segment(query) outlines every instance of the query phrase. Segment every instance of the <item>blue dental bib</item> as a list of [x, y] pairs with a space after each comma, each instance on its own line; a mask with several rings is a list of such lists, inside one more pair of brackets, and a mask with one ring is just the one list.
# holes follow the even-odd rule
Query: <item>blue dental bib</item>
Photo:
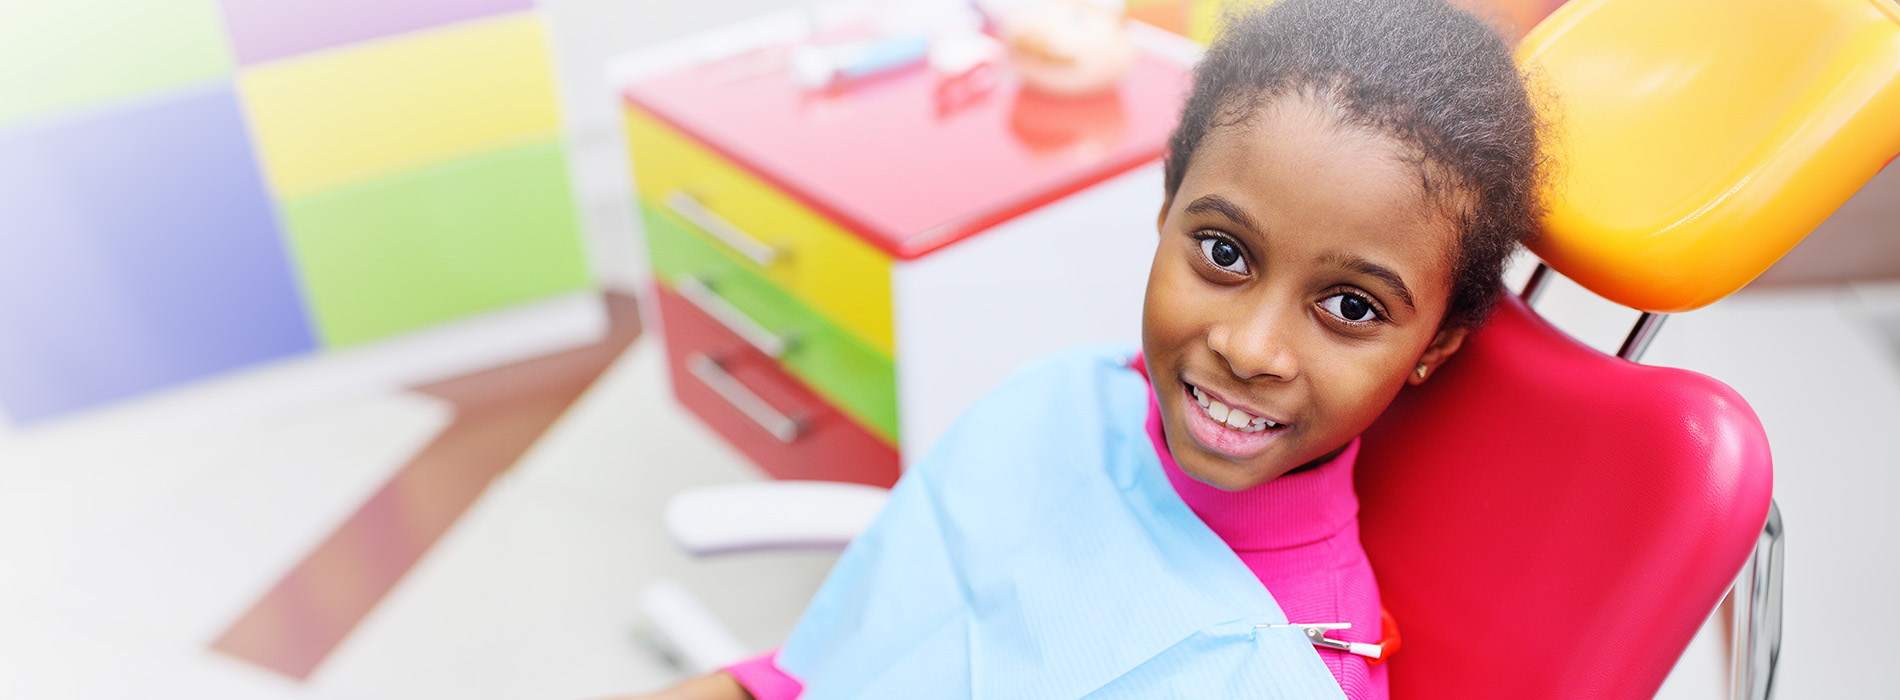
[[972, 408], [926, 457], [904, 474], [876, 522], [845, 551], [781, 651], [777, 665], [804, 682], [808, 699], [853, 698], [1344, 698], [1340, 688], [1298, 628], [1256, 628], [1287, 622], [1278, 604], [1236, 554], [1192, 513], [1167, 482], [1145, 430], [1148, 384], [1123, 363], [1130, 349], [1098, 346], [1063, 353], [1026, 368]]

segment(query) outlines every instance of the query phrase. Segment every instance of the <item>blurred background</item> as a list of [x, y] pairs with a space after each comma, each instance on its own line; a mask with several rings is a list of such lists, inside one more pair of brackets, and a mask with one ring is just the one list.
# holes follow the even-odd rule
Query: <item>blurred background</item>
[[[962, 15], [922, 0], [819, 6], [791, 0], [86, 0], [67, 4], [0, 0], [0, 697], [17, 698], [584, 698], [656, 690], [684, 673], [650, 642], [639, 592], [660, 579], [680, 580], [753, 651], [770, 650], [789, 630], [832, 559], [821, 551], [687, 558], [661, 532], [664, 499], [685, 487], [792, 476], [886, 483], [966, 405], [1024, 358], [1084, 340], [1134, 340], [1160, 182], [1154, 160], [1173, 121], [1194, 43], [1212, 35], [1218, 1], [1129, 0], [1126, 15], [1146, 23], [1117, 100], [1003, 100], [1017, 78], [980, 71], [985, 45], [928, 61], [962, 80], [950, 91], [895, 75], [857, 84], [840, 56], [809, 82], [787, 42], [812, 37], [902, 36]], [[1770, 271], [1734, 297], [1670, 320], [1643, 362], [1702, 371], [1736, 388], [1761, 416], [1777, 456], [1775, 494], [1789, 527], [1781, 697], [1878, 696], [1900, 622], [1900, 457], [1900, 174], [1891, 165]], [[1637, 314], [1557, 279], [1537, 308], [1577, 338], [1612, 353]], [[1687, 651], [1660, 697], [1725, 698], [1725, 652], [1715, 624]], [[1494, 0], [1487, 10], [1514, 38], [1561, 3], [1552, 0]], [[863, 147], [867, 133], [942, 145], [939, 162], [895, 161]], [[1041, 278], [1036, 261], [1061, 253], [1098, 272], [1086, 281]], [[806, 142], [768, 125], [780, 113], [826, 127]], [[769, 232], [816, 216], [823, 236], [777, 240]], [[717, 251], [679, 228], [737, 233]], [[748, 256], [766, 272], [714, 276]], [[967, 174], [935, 188], [905, 175]], [[1512, 267], [1516, 285], [1536, 262], [1526, 255]]]

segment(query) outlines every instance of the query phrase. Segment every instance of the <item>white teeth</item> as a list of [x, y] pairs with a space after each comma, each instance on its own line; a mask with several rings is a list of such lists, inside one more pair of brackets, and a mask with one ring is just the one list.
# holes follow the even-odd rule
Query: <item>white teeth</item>
[[1208, 417], [1218, 423], [1222, 423], [1231, 429], [1243, 432], [1253, 433], [1283, 426], [1265, 418], [1254, 416], [1242, 410], [1229, 407], [1217, 400], [1211, 398], [1197, 387], [1190, 386], [1192, 395]]
[[1238, 409], [1230, 409], [1230, 412], [1225, 422], [1230, 428], [1238, 430], [1247, 426], [1254, 417]]

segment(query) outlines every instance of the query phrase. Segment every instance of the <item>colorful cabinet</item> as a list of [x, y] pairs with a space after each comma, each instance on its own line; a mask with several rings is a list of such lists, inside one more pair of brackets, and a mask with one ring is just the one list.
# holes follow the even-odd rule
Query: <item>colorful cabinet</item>
[[1023, 92], [1007, 70], [992, 91], [952, 105], [939, 99], [941, 79], [922, 65], [828, 93], [801, 91], [788, 75], [782, 44], [628, 79], [624, 89], [626, 126], [675, 392], [680, 401], [775, 477], [837, 479], [888, 485], [973, 403], [1024, 362], [1052, 351], [1090, 341], [1134, 342], [1163, 192], [1159, 161], [1188, 85], [1193, 49], [1185, 40], [1145, 26], [1134, 29], [1145, 50], [1116, 93], [1088, 100], [1054, 100]]

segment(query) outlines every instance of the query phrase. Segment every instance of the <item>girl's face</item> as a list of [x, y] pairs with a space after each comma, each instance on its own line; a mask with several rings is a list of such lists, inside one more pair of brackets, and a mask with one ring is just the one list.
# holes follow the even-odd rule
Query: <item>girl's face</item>
[[1416, 166], [1403, 161], [1395, 141], [1337, 124], [1330, 110], [1307, 98], [1289, 96], [1270, 102], [1249, 123], [1214, 128], [1202, 141], [1177, 192], [1162, 209], [1158, 246], [1146, 293], [1143, 328], [1144, 355], [1160, 403], [1169, 450], [1187, 475], [1228, 491], [1253, 487], [1306, 464], [1328, 459], [1373, 423], [1406, 382], [1418, 383], [1414, 368], [1424, 363], [1427, 374], [1459, 347], [1463, 329], [1439, 330], [1453, 284], [1454, 226], [1446, 214], [1428, 202]]

